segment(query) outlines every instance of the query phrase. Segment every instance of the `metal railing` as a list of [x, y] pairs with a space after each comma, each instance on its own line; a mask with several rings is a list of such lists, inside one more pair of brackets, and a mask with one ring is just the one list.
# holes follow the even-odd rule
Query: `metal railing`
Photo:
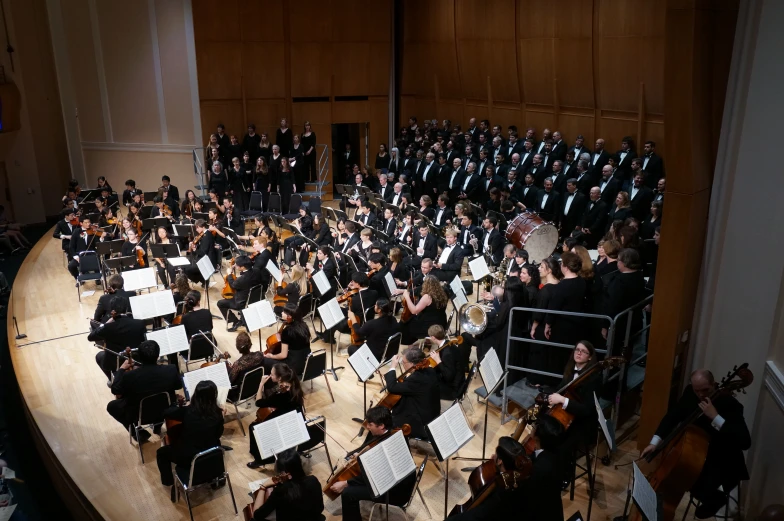
[[201, 195], [202, 197], [206, 196], [206, 188], [207, 188], [204, 177], [206, 173], [205, 167], [201, 159], [205, 157], [206, 147], [197, 147], [192, 150], [192, 154], [194, 167], [194, 174], [197, 180], [195, 187], [201, 191]]

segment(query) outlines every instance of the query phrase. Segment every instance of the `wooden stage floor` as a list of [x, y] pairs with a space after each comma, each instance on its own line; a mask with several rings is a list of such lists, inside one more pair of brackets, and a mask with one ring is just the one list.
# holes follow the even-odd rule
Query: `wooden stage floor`
[[[129, 444], [127, 432], [106, 413], [106, 405], [113, 398], [104, 377], [94, 360], [97, 349], [86, 339], [89, 328], [87, 317], [92, 316], [100, 291], [78, 302], [73, 280], [65, 268], [59, 240], [47, 235], [29, 253], [14, 283], [8, 331], [15, 371], [32, 420], [64, 471], [104, 519], [117, 521], [189, 519], [184, 499], [177, 504], [170, 503], [168, 488], [161, 486], [154, 454], [159, 445], [157, 435], [143, 446], [146, 464], [141, 465], [137, 448]], [[333, 462], [358, 445], [358, 440], [351, 441], [359, 429], [351, 418], [363, 415], [362, 388], [349, 367], [339, 372], [340, 381], [329, 380], [336, 402], [332, 403], [323, 378], [316, 381], [312, 392], [306, 387], [306, 407], [308, 417], [323, 415], [328, 419], [328, 431], [337, 441], [327, 440]], [[232, 414], [227, 415], [223, 443], [235, 449], [225, 454], [239, 509], [248, 502], [248, 483], [271, 474], [248, 469], [248, 439], [243, 436]], [[622, 512], [631, 465], [615, 470], [600, 463], [592, 518], [611, 519]], [[429, 463], [420, 487], [432, 515], [427, 514], [419, 499], [415, 499], [409, 513], [415, 520], [442, 519], [444, 514], [444, 479]], [[196, 497], [195, 517], [199, 520], [235, 519], [227, 488]], [[465, 406], [476, 436], [459, 454], [466, 457], [480, 457], [484, 409], [471, 391], [472, 410]], [[468, 498], [467, 473], [461, 472], [462, 462], [452, 462], [449, 471], [449, 507]], [[492, 452], [498, 437], [512, 433], [514, 422], [501, 425], [498, 411], [491, 408], [488, 425], [488, 455]], [[563, 495], [566, 518], [577, 510], [587, 514], [587, 481], [581, 478], [578, 482], [574, 501]], [[221, 351], [227, 350], [237, 359], [233, 333], [227, 333], [223, 320], [215, 320], [215, 331]], [[330, 471], [324, 451], [317, 450], [311, 460], [313, 472], [323, 483]], [[625, 463], [638, 453], [633, 442], [625, 442], [615, 456], [613, 464]], [[340, 519], [340, 501], [332, 502], [325, 498], [327, 519]], [[215, 303], [220, 297], [221, 281], [209, 290], [212, 311], [218, 315]], [[29, 337], [18, 342], [14, 339], [12, 317], [17, 317], [20, 330]], [[240, 411], [245, 428], [255, 418], [254, 407]], [[394, 508], [390, 510], [390, 518], [402, 519], [402, 514]], [[336, 365], [348, 366], [346, 358], [336, 357]], [[82, 290], [99, 289], [88, 282]], [[423, 456], [415, 451], [414, 458], [419, 463]], [[273, 327], [262, 332], [263, 337], [273, 332]], [[369, 385], [368, 396], [378, 387]], [[319, 342], [313, 348], [329, 347]]]

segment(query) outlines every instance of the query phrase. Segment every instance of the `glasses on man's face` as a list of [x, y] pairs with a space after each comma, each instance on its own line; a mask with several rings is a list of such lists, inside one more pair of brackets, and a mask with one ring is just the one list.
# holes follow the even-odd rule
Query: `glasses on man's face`
[[586, 355], [590, 355], [590, 353], [588, 350], [582, 349], [575, 349], [575, 352], [581, 354]]

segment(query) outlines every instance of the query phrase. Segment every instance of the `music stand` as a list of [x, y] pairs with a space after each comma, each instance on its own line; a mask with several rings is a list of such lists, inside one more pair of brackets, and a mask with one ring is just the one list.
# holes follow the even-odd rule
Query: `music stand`
[[337, 219], [341, 219], [348, 220], [348, 216], [346, 212], [339, 209], [334, 209], [332, 210], [337, 220]]
[[192, 212], [192, 217], [195, 221], [200, 219], [206, 221], [208, 221], [209, 218], [208, 213], [204, 212]]
[[96, 254], [103, 256], [111, 256], [112, 254], [121, 253], [122, 251], [122, 247], [125, 241], [123, 240], [113, 240], [109, 241], [99, 242], [96, 245]]
[[101, 191], [101, 190], [96, 188], [94, 189], [83, 189], [80, 194], [81, 200], [83, 202], [93, 201], [96, 197], [97, 198]]
[[96, 206], [94, 202], [86, 202], [85, 201], [78, 203], [78, 205], [83, 213], [91, 213], [95, 211], [96, 210]]
[[136, 264], [137, 259], [136, 256], [127, 256], [123, 257], [109, 258], [103, 260], [103, 265], [105, 269], [103, 270], [104, 281], [106, 281], [106, 272], [110, 269], [117, 271], [117, 273], [122, 273], [126, 269], [132, 269]]
[[[210, 281], [215, 272], [215, 268], [208, 255], [204, 255], [196, 264], [199, 271], [205, 281], [205, 293], [207, 297], [207, 309], [210, 310], [210, 296], [209, 298]], [[212, 318], [224, 318], [219, 316], [218, 316], [211, 313]]]
[[349, 271], [355, 272], [359, 271], [356, 265], [356, 263], [352, 256], [350, 254], [346, 253], [347, 254], [343, 254], [343, 258], [345, 259], [346, 263], [349, 267]]
[[142, 220], [150, 218], [152, 211], [153, 206], [149, 205], [150, 206], [142, 206], [139, 211], [139, 216]]
[[162, 258], [164, 259], [180, 257], [180, 252], [179, 248], [177, 244], [151, 244], [150, 248], [153, 258]]
[[191, 224], [174, 224], [173, 227], [174, 233], [175, 231], [174, 237], [181, 238], [187, 238], [190, 236], [196, 236], [195, 226]]
[[356, 220], [350, 219], [345, 222], [353, 222], [356, 228], [355, 233], [359, 234], [366, 226]]
[[209, 200], [203, 203], [204, 214], [205, 213], [206, 213], [211, 209], [216, 209], [217, 207], [217, 202]]
[[389, 243], [390, 239], [389, 237], [384, 231], [376, 229], [372, 229], [373, 234], [380, 239], [385, 243]]
[[145, 204], [154, 204], [154, 198], [158, 196], [158, 192], [156, 191], [153, 191], [149, 192], [143, 192], [143, 198], [145, 202]]
[[406, 244], [402, 242], [398, 242], [396, 246], [401, 249], [403, 250], [403, 252], [409, 256], [415, 256], [415, 252], [414, 251], [411, 247]]

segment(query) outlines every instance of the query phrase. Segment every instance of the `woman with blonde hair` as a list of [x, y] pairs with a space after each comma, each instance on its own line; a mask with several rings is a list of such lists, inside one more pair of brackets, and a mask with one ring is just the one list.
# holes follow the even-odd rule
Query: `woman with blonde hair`
[[582, 262], [582, 266], [578, 275], [585, 280], [590, 282], [594, 277], [594, 270], [593, 263], [587, 249], [584, 246], [576, 245], [572, 247], [571, 251], [579, 256]]
[[617, 195], [614, 203], [608, 214], [608, 223], [607, 230], [608, 232], [614, 221], [619, 220], [623, 222], [632, 215], [630, 201], [628, 192], [620, 191]]
[[[292, 303], [297, 306], [301, 295], [307, 293], [307, 282], [305, 269], [296, 263], [295, 265], [287, 269], [284, 275], [284, 279], [286, 286], [279, 285], [276, 290], [277, 297], [286, 297], [286, 303]], [[276, 315], [280, 316], [283, 310], [284, 305], [277, 303], [274, 308]]]
[[416, 304], [412, 301], [413, 297], [406, 289], [403, 294], [403, 303], [414, 316], [401, 327], [402, 335], [401, 344], [411, 344], [426, 337], [429, 327], [435, 324], [440, 325], [446, 329], [447, 325], [446, 309], [449, 299], [439, 280], [434, 275], [425, 275], [421, 289], [421, 296]]

